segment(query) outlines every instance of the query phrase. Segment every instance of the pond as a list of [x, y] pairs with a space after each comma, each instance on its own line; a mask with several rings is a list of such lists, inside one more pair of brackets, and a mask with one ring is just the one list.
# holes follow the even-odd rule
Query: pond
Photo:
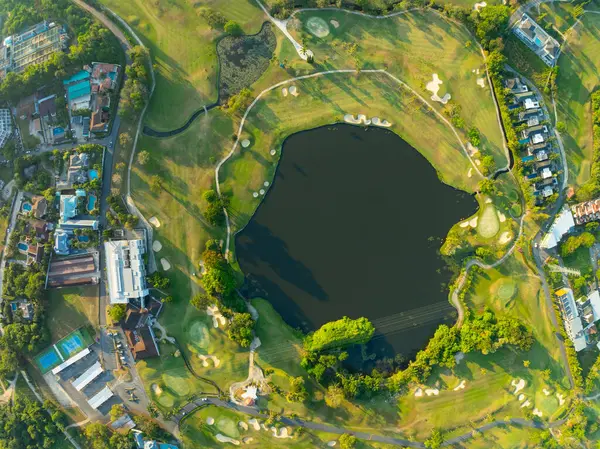
[[477, 203], [473, 196], [442, 183], [433, 168], [423, 156], [392, 132], [381, 129], [336, 125], [295, 134], [285, 141], [279, 166], [272, 186], [247, 227], [236, 236], [236, 251], [241, 268], [258, 294], [264, 295], [291, 326], [306, 331], [314, 330], [326, 322], [346, 316], [353, 318], [365, 316], [376, 326], [377, 332], [367, 351], [371, 355], [388, 357], [400, 354], [407, 360], [424, 346], [441, 322], [453, 322], [456, 313], [449, 303], [447, 285], [452, 275], [438, 252], [443, 238], [454, 224], [476, 212]]

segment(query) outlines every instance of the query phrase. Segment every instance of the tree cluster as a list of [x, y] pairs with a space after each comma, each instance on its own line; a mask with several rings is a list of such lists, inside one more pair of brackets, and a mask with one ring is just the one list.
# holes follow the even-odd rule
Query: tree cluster
[[589, 232], [584, 232], [579, 235], [575, 236], [569, 236], [565, 241], [561, 243], [560, 252], [562, 257], [566, 257], [572, 254], [576, 251], [581, 247], [589, 248], [594, 245], [596, 240], [594, 235]]
[[86, 426], [83, 432], [86, 439], [91, 449], [131, 449], [133, 443], [130, 436], [125, 434], [114, 433], [105, 425], [101, 423], [93, 423]]
[[593, 127], [593, 156], [590, 179], [577, 191], [577, 199], [580, 201], [584, 201], [592, 199], [600, 194], [600, 90], [596, 90], [591, 96], [591, 100]]
[[147, 282], [155, 288], [160, 289], [164, 289], [170, 287], [170, 280], [168, 277], [157, 271], [151, 275], [147, 277]]
[[362, 317], [354, 320], [344, 316], [342, 319], [327, 323], [313, 333], [304, 338], [304, 347], [307, 351], [316, 352], [328, 349], [345, 347], [354, 344], [363, 344], [368, 342], [371, 338], [375, 330], [375, 328], [367, 318]]
[[214, 190], [208, 190], [203, 193], [203, 198], [207, 205], [203, 215], [210, 225], [215, 226], [222, 226], [225, 221], [225, 217], [224, 208], [227, 207], [228, 203], [227, 199], [221, 199], [218, 195]]
[[126, 227], [130, 229], [138, 225], [139, 219], [136, 215], [129, 214], [122, 201], [120, 197], [115, 195], [110, 195], [107, 199], [108, 204], [112, 210], [116, 215], [116, 216], [110, 211], [107, 212], [107, 220], [110, 226], [118, 226], [120, 222]]
[[147, 65], [151, 63], [150, 58], [146, 50], [140, 46], [135, 46], [128, 52], [132, 62], [126, 69], [127, 78], [120, 94], [119, 115], [126, 117], [139, 112], [143, 109], [148, 99], [150, 79]]

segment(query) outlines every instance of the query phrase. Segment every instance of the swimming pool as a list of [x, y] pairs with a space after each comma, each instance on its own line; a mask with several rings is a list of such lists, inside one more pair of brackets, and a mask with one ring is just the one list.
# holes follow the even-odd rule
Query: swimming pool
[[87, 210], [90, 212], [94, 209], [95, 205], [97, 199], [95, 195], [90, 195], [88, 199]]
[[81, 242], [88, 242], [89, 240], [89, 236], [83, 235], [82, 236], [78, 236], [77, 239]]
[[53, 130], [53, 135], [55, 136], [64, 133], [64, 128], [60, 127], [55, 127]]
[[16, 311], [18, 307], [17, 303], [13, 303], [15, 302], [11, 303], [11, 308], [13, 312], [17, 312]]
[[24, 202], [22, 206], [22, 210], [26, 212], [30, 212], [32, 209], [32, 204], [28, 202]]
[[90, 180], [93, 180], [98, 179], [99, 175], [98, 176], [98, 171], [94, 169], [90, 169], [88, 173], [89, 175]]
[[17, 246], [19, 250], [27, 252], [29, 245], [23, 242], [19, 242]]

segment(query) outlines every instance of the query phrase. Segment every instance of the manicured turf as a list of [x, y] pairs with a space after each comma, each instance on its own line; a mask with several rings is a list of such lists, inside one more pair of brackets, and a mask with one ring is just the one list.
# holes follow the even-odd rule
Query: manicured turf
[[557, 78], [558, 94], [557, 98], [558, 120], [566, 123], [567, 133], [562, 133], [569, 167], [569, 184], [581, 185], [589, 178], [592, 157], [593, 143], [590, 94], [600, 85], [600, 79], [598, 75], [600, 68], [600, 14], [586, 14], [581, 18], [581, 23], [574, 27], [569, 36], [568, 45], [564, 48], [559, 61], [560, 70]]
[[477, 230], [480, 235], [485, 238], [490, 238], [495, 236], [498, 232], [500, 228], [500, 223], [498, 217], [497, 211], [493, 205], [486, 205], [483, 209], [479, 216]]
[[156, 90], [146, 117], [147, 123], [156, 129], [169, 130], [183, 125], [194, 111], [217, 100], [217, 68], [216, 41], [224, 32], [212, 30], [199, 13], [205, 6], [223, 14], [227, 20], [235, 20], [248, 33], [257, 33], [264, 19], [264, 15], [254, 0], [215, 0], [200, 2], [192, 2], [185, 0], [171, 0], [167, 2], [149, 2], [145, 0], [102, 0], [101, 3], [109, 7], [130, 24], [150, 49], [157, 73]]
[[52, 341], [56, 341], [76, 329], [82, 326], [88, 326], [97, 327], [99, 318], [98, 314], [99, 300], [97, 286], [86, 286], [82, 287], [77, 287], [49, 290], [47, 314], [48, 326], [50, 330]]

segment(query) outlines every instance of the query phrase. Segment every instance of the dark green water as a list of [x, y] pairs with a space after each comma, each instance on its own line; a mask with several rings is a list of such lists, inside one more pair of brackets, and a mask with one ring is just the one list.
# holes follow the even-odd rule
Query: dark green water
[[441, 288], [451, 279], [446, 264], [438, 254], [440, 243], [452, 225], [476, 212], [477, 202], [472, 196], [441, 183], [434, 169], [424, 157], [399, 137], [387, 130], [338, 125], [300, 133], [287, 138], [273, 185], [251, 221], [236, 239], [237, 256], [242, 269], [290, 325], [308, 331], [346, 315], [352, 318], [365, 316], [372, 320], [378, 331], [369, 348], [369, 352], [388, 357], [399, 353], [408, 358], [424, 346], [441, 322], [451, 322], [455, 311], [449, 304], [447, 287]]

